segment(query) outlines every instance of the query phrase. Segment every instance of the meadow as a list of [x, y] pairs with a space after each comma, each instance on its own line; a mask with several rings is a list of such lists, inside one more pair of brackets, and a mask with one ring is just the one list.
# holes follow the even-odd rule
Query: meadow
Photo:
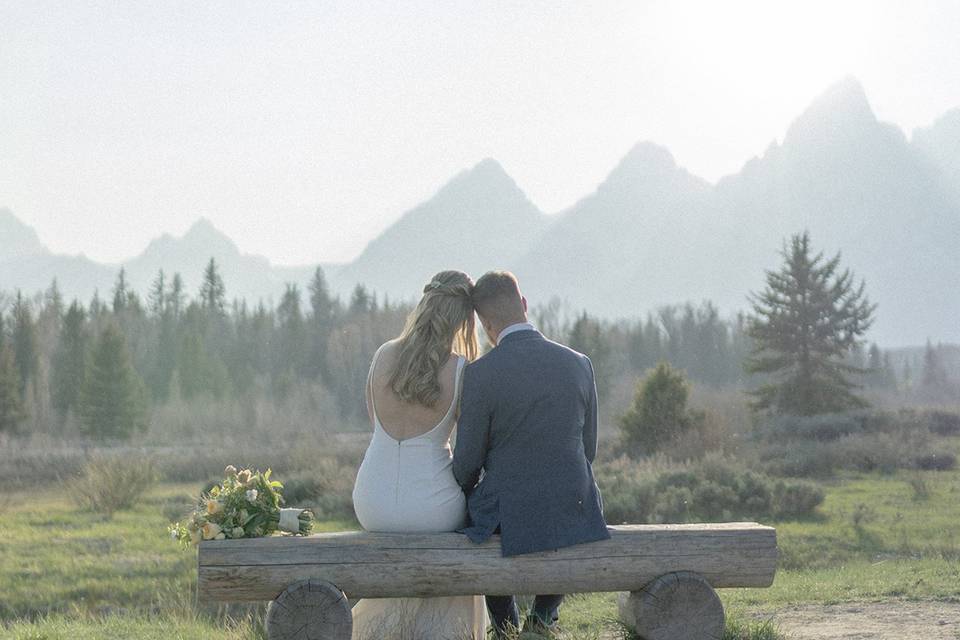
[[[196, 551], [182, 549], [167, 536], [166, 526], [187, 511], [213, 472], [199, 463], [197, 478], [186, 481], [182, 470], [191, 464], [182, 460], [182, 466], [167, 468], [134, 505], [108, 516], [85, 508], [76, 501], [76, 476], [66, 471], [62, 482], [30, 484], [23, 482], [0, 497], [0, 637], [21, 640], [132, 638], [164, 638], [263, 639], [261, 621], [263, 606], [214, 606], [196, 601]], [[959, 470], [880, 469], [871, 471], [844, 471], [811, 481], [823, 490], [824, 501], [805, 517], [760, 519], [777, 527], [780, 559], [776, 580], [770, 589], [731, 589], [719, 591], [728, 613], [727, 640], [760, 640], [786, 637], [777, 631], [776, 612], [787, 605], [916, 600], [960, 601], [960, 549], [956, 524], [960, 519], [960, 474]], [[337, 496], [350, 481], [307, 482], [305, 461], [313, 455], [323, 458], [316, 468], [340, 476], [358, 450], [352, 440], [318, 437], [319, 446], [311, 452], [301, 451], [300, 472], [287, 468], [290, 496], [314, 505], [323, 516], [317, 530], [343, 530], [357, 527]], [[564, 607], [565, 639], [580, 640], [629, 637], [616, 622], [615, 594], [573, 596]], [[936, 441], [937, 450], [960, 453], [960, 438], [946, 436]], [[229, 451], [210, 454], [206, 465], [220, 464]], [[635, 463], [639, 466], [666, 464], [661, 460]]]

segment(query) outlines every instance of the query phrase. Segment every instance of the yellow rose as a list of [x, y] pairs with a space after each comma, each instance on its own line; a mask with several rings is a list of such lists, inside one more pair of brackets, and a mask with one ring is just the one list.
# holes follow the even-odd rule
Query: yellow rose
[[213, 539], [217, 536], [222, 532], [222, 528], [215, 523], [208, 523], [203, 526], [202, 531], [202, 535], [204, 540], [209, 540]]
[[240, 471], [237, 475], [237, 479], [241, 484], [245, 484], [249, 482], [252, 478], [253, 474], [249, 469], [244, 469], [246, 470]]
[[237, 471], [237, 469], [232, 465], [228, 465], [225, 469], [225, 474], [231, 476], [236, 475]]
[[217, 500], [208, 500], [206, 504], [207, 515], [215, 515], [223, 511], [223, 505]]

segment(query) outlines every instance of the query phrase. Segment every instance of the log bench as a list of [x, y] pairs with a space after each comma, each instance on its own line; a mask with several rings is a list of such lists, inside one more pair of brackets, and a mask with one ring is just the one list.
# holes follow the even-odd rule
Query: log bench
[[352, 627], [351, 602], [363, 598], [609, 592], [624, 592], [619, 599], [620, 618], [646, 640], [720, 639], [723, 633], [724, 611], [714, 588], [771, 586], [774, 577], [777, 554], [775, 529], [754, 523], [721, 523], [713, 524], [611, 526], [611, 539], [558, 550], [503, 558], [498, 537], [478, 546], [456, 533], [424, 534], [397, 534], [354, 532], [201, 542], [198, 557], [198, 593], [202, 599], [220, 601], [271, 601], [265, 618], [270, 640], [350, 640]]

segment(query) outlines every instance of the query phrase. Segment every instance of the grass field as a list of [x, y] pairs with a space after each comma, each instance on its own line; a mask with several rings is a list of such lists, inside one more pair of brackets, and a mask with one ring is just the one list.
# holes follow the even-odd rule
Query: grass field
[[[166, 525], [188, 506], [199, 484], [164, 485], [154, 490], [133, 510], [116, 513], [112, 519], [79, 510], [61, 490], [7, 493], [0, 500], [0, 637], [26, 640], [130, 638], [147, 639], [250, 639], [262, 637], [255, 608], [225, 611], [198, 607], [195, 601], [195, 551], [181, 549], [166, 535]], [[788, 604], [845, 602], [853, 600], [922, 599], [960, 599], [960, 551], [956, 523], [960, 521], [960, 471], [942, 472], [902, 472], [895, 475], [851, 475], [827, 484], [827, 499], [814, 520], [777, 523], [781, 560], [775, 584], [770, 589], [732, 589], [719, 592], [732, 619], [727, 636], [755, 640], [774, 636], [752, 623], [750, 632], [736, 636], [737, 618], [748, 612], [769, 612]], [[570, 598], [562, 614], [570, 639], [617, 637], [614, 594], [599, 594]], [[353, 526], [346, 522], [324, 522], [322, 529], [337, 530]]]

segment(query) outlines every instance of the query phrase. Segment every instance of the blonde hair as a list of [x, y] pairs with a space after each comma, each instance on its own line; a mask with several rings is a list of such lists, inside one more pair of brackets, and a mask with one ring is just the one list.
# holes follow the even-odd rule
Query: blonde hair
[[423, 289], [423, 296], [409, 317], [398, 340], [399, 352], [396, 365], [389, 381], [391, 389], [404, 401], [417, 403], [434, 408], [441, 395], [440, 372], [452, 353], [464, 356], [468, 360], [476, 359], [479, 350], [475, 328], [475, 319], [471, 296], [474, 284], [467, 274], [454, 270], [439, 272]]

